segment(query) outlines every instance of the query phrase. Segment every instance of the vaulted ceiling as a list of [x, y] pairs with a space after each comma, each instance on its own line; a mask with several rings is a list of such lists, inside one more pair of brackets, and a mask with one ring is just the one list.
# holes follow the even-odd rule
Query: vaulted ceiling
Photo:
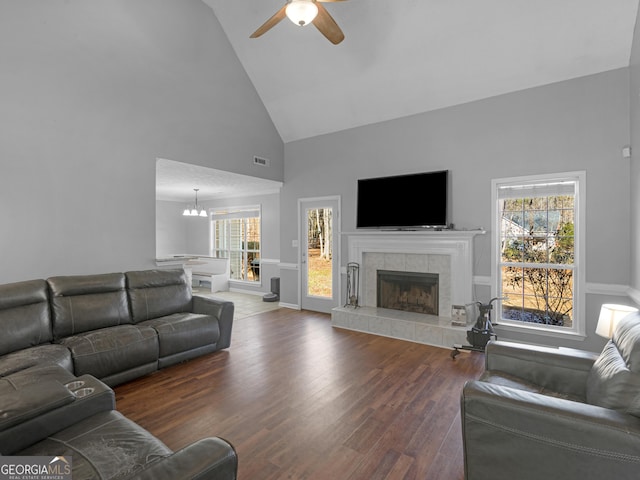
[[313, 26], [299, 27], [285, 19], [262, 37], [250, 40], [249, 35], [284, 4], [284, 0], [204, 0], [213, 10], [285, 143], [314, 136], [433, 110], [519, 90], [628, 66], [638, 0], [353, 0], [323, 4], [345, 33], [345, 40], [337, 46], [332, 45]]

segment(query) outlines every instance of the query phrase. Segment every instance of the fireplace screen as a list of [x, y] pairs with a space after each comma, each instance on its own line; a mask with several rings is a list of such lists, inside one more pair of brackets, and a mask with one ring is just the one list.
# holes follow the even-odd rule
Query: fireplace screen
[[377, 270], [377, 307], [434, 315], [438, 315], [438, 292], [439, 274], [425, 273]]

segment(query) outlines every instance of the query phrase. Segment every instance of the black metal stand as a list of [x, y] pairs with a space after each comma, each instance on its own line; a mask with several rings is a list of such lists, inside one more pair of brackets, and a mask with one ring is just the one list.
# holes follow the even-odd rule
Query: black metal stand
[[[486, 343], [484, 346], [462, 345], [453, 345], [453, 349], [450, 354], [451, 358], [454, 359], [459, 355], [460, 351], [472, 351], [485, 353]], [[492, 339], [497, 339], [497, 336], [495, 334], [491, 334]]]
[[349, 306], [350, 307], [358, 308], [359, 304], [359, 264], [355, 262], [351, 262], [347, 264], [347, 285], [346, 300], [345, 307]]
[[477, 303], [479, 310], [479, 315], [474, 327], [467, 331], [467, 339], [471, 345], [453, 345], [453, 349], [450, 355], [454, 360], [461, 350], [484, 352], [487, 344], [492, 338], [497, 340], [497, 336], [494, 331], [491, 320], [491, 311], [493, 307], [493, 302], [500, 299], [496, 297], [490, 300], [487, 304]]

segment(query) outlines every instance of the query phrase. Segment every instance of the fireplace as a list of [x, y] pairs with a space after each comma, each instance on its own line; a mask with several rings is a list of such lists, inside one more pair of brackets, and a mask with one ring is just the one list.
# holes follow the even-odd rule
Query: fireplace
[[[337, 307], [332, 310], [332, 326], [449, 348], [453, 345], [466, 343], [466, 327], [451, 326], [451, 305], [470, 303], [473, 299], [473, 237], [486, 233], [480, 230], [446, 231], [388, 232], [355, 232], [347, 234], [348, 252], [348, 261], [360, 264], [359, 275], [360, 283], [358, 309], [350, 306]], [[427, 314], [378, 307], [378, 284], [377, 274], [379, 270], [412, 274], [417, 272], [437, 275], [437, 290], [432, 290], [431, 297], [439, 302], [432, 307], [437, 314]], [[408, 298], [418, 295], [406, 293]]]
[[377, 270], [377, 307], [433, 315], [438, 315], [439, 283], [439, 274], [431, 273], [400, 271]]
[[352, 233], [348, 235], [349, 262], [354, 262], [360, 264], [360, 306], [377, 308], [377, 270], [383, 270], [407, 272], [423, 272], [438, 274], [438, 316], [450, 318], [452, 305], [470, 303], [473, 299], [472, 285], [473, 281], [473, 237], [484, 232], [480, 231], [431, 231], [417, 232], [364, 232]]

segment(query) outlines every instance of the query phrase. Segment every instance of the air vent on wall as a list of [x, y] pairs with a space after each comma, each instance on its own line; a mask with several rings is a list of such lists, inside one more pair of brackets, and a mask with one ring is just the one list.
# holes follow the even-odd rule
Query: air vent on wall
[[269, 166], [269, 160], [267, 159], [255, 156], [253, 158], [253, 163], [256, 165], [265, 166]]

